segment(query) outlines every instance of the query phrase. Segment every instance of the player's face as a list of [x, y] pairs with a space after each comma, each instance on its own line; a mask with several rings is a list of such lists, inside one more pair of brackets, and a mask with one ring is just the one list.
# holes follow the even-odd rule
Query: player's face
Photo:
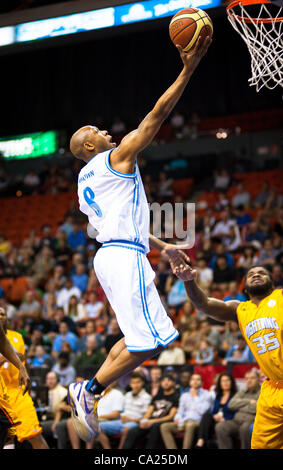
[[99, 152], [108, 150], [113, 148], [116, 147], [116, 143], [112, 142], [112, 136], [108, 134], [108, 130], [100, 130], [96, 127], [92, 125], [91, 130], [94, 140], [95, 147], [99, 150]]
[[247, 274], [246, 281], [246, 289], [250, 295], [255, 295], [269, 295], [268, 294], [272, 287], [272, 283], [268, 273], [263, 267], [254, 267], [249, 270]]

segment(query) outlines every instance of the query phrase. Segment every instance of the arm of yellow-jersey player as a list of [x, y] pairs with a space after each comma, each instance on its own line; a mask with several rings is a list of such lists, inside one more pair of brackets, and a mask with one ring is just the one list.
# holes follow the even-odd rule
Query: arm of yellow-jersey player
[[11, 345], [7, 338], [4, 329], [0, 323], [0, 353], [10, 362], [17, 368], [19, 369], [19, 384], [20, 386], [24, 385], [24, 389], [23, 394], [30, 390], [31, 383], [29, 376], [25, 367], [22, 363], [19, 357]]
[[208, 297], [198, 285], [196, 281], [197, 277], [197, 270], [193, 269], [184, 259], [182, 264], [175, 262], [174, 258], [169, 256], [170, 263], [173, 273], [180, 279], [184, 281], [184, 285], [188, 296], [192, 301], [197, 309], [214, 319], [220, 321], [237, 321], [237, 316], [236, 311], [240, 301], [224, 301], [214, 298]]
[[160, 128], [162, 124], [169, 115], [179, 100], [189, 81], [191, 76], [202, 58], [206, 53], [212, 40], [208, 37], [203, 42], [199, 41], [193, 51], [189, 53], [184, 53], [181, 47], [177, 46], [183, 65], [183, 69], [175, 81], [165, 92], [159, 99], [152, 110], [147, 115], [136, 129], [124, 137], [118, 147], [113, 150], [111, 154], [110, 161], [113, 168], [124, 173], [129, 173], [133, 172], [137, 155], [146, 147], [150, 144]]

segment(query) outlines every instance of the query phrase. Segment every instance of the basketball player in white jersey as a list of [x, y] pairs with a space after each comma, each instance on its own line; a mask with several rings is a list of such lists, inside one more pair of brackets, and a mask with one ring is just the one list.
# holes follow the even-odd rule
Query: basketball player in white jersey
[[70, 148], [73, 155], [86, 163], [80, 172], [78, 179], [78, 191], [80, 210], [88, 216], [90, 224], [98, 230], [97, 240], [102, 244], [94, 259], [94, 270], [116, 315], [117, 320], [124, 337], [114, 345], [104, 363], [92, 380], [71, 384], [69, 388], [69, 401], [72, 408], [73, 424], [81, 439], [88, 441], [99, 432], [97, 417], [97, 409], [98, 401], [108, 385], [133, 369], [146, 360], [154, 356], [179, 336], [162, 304], [153, 280], [155, 275], [146, 256], [150, 245], [169, 252], [182, 262], [183, 253], [180, 246], [168, 245], [149, 234], [149, 209], [137, 163], [137, 155], [153, 140], [161, 125], [171, 112], [181, 96], [192, 74], [211, 43], [211, 39], [207, 37], [203, 43], [198, 42], [193, 52], [185, 53], [177, 46], [184, 67], [176, 80], [159, 99], [153, 109], [140, 124], [138, 128], [125, 136], [117, 148], [108, 132], [91, 125], [84, 126], [74, 133], [70, 142]]

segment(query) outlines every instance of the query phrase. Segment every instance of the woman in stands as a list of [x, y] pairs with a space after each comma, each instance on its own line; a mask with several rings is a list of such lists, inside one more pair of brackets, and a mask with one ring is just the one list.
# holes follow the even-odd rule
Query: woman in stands
[[214, 405], [212, 410], [203, 414], [198, 431], [198, 439], [196, 444], [196, 448], [207, 448], [210, 440], [213, 436], [217, 423], [234, 418], [234, 413], [228, 407], [229, 401], [236, 392], [237, 390], [236, 384], [234, 378], [229, 374], [225, 372], [219, 374], [219, 376], [216, 384]]

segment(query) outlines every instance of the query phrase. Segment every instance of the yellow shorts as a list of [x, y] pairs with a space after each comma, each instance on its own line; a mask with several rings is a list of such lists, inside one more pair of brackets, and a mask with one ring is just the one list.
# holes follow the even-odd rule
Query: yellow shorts
[[19, 442], [30, 439], [42, 433], [42, 429], [39, 423], [37, 415], [32, 399], [28, 393], [28, 391], [24, 396], [22, 393], [22, 389], [16, 388], [8, 388], [8, 392], [10, 401], [13, 405], [16, 414], [18, 418], [21, 422], [15, 429], [16, 436]]
[[0, 408], [2, 413], [7, 419], [7, 424], [10, 423], [11, 427], [10, 429], [19, 422], [19, 419], [16, 414], [14, 409], [13, 404], [8, 393], [7, 388], [2, 377], [0, 376]]
[[253, 430], [251, 444], [251, 449], [283, 449], [283, 381], [265, 380], [262, 385], [260, 395], [257, 404], [257, 410]]

